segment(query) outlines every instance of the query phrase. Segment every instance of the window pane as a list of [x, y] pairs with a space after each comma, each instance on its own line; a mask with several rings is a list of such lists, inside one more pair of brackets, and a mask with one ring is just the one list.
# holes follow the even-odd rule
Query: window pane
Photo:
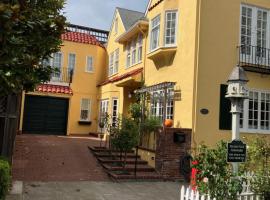
[[88, 56], [87, 59], [87, 67], [86, 71], [88, 72], [92, 72], [93, 70], [93, 58], [90, 56]]
[[177, 11], [168, 11], [170, 12], [166, 12], [166, 24], [165, 28], [166, 26], [165, 35], [165, 45], [171, 45], [176, 43], [176, 33], [175, 35], [176, 29], [176, 23], [177, 17], [176, 19], [177, 13]]

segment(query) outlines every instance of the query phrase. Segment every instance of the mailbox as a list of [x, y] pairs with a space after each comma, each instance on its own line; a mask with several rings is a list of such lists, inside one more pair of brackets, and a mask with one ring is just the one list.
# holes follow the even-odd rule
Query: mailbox
[[185, 133], [181, 132], [174, 132], [174, 142], [177, 143], [185, 143], [186, 139], [186, 137]]

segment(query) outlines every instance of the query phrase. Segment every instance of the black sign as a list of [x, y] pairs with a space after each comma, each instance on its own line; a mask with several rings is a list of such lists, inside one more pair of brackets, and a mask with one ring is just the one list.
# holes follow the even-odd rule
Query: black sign
[[239, 140], [234, 140], [230, 143], [228, 143], [227, 158], [227, 162], [245, 162], [246, 160], [246, 144]]

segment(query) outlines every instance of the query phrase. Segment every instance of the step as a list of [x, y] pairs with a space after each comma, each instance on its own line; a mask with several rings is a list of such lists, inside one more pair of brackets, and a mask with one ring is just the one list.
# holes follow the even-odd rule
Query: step
[[[155, 169], [147, 165], [137, 165], [137, 172], [154, 172], [155, 170]], [[123, 170], [123, 167], [121, 166], [112, 166], [108, 164], [103, 164], [103, 167], [108, 170], [113, 171], [119, 171]], [[133, 164], [128, 164], [126, 165], [124, 170], [128, 171], [129, 172], [134, 172], [135, 168], [135, 165]]]
[[155, 172], [138, 172], [135, 177], [134, 173], [126, 174], [121, 174], [121, 172], [117, 171], [110, 171], [112, 172], [108, 172], [108, 175], [114, 179], [119, 180], [150, 180], [154, 181], [153, 180], [159, 181], [163, 179], [162, 176]]
[[[98, 161], [102, 163], [124, 163], [124, 161], [122, 160], [117, 160], [109, 159], [101, 158], [97, 157]], [[141, 164], [147, 165], [148, 163], [149, 162], [139, 159], [138, 158], [137, 163], [139, 165], [143, 165]], [[128, 159], [127, 161], [126, 159], [126, 164], [135, 164], [135, 159]]]
[[[115, 157], [120, 158], [121, 156], [120, 154], [115, 152], [111, 153], [103, 152], [92, 152], [96, 155], [95, 156], [102, 158], [111, 157]], [[126, 158], [136, 158], [136, 155], [132, 153], [128, 153], [126, 156], [128, 157]], [[126, 157], [124, 156], [126, 155], [122, 154], [122, 158]], [[140, 158], [139, 154], [137, 157], [138, 158]]]
[[[105, 152], [109, 153], [112, 152], [116, 153], [120, 153], [120, 151], [116, 150], [110, 150], [104, 147], [92, 147], [88, 146], [89, 150], [90, 150], [94, 152]], [[128, 151], [126, 152], [128, 153], [134, 153], [134, 151], [132, 150]]]

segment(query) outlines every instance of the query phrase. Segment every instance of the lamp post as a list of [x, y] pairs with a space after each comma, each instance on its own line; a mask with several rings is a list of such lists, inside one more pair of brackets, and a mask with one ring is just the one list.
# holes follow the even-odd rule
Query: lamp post
[[[243, 68], [239, 66], [236, 66], [231, 73], [227, 82], [228, 86], [227, 93], [225, 97], [230, 99], [231, 103], [231, 107], [232, 119], [232, 140], [235, 141], [240, 141], [240, 134], [239, 130], [240, 126], [240, 113], [242, 113], [242, 109], [244, 100], [248, 98], [248, 91], [246, 87], [246, 85], [248, 81], [246, 74]], [[233, 167], [233, 171], [236, 175], [238, 172], [238, 162], [234, 162], [232, 163]]]

